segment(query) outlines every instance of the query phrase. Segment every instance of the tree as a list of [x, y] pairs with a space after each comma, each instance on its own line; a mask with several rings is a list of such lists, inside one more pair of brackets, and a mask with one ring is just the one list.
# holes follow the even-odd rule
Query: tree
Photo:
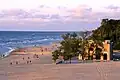
[[[64, 56], [64, 60], [70, 60], [70, 64], [71, 62], [71, 58], [77, 56], [78, 56], [78, 52], [80, 52], [80, 49], [81, 45], [80, 44], [82, 43], [82, 39], [80, 39], [78, 38], [78, 34], [74, 32], [75, 33], [69, 33], [62, 35], [63, 40], [60, 42], [61, 46], [57, 49], [60, 50], [56, 52], [55, 50], [53, 53], [54, 54], [53, 57], [54, 57], [53, 60], [58, 58], [58, 57], [57, 53], [58, 54], [62, 56]], [[56, 56], [57, 54], [57, 58]]]
[[60, 52], [59, 50], [54, 50], [56, 51], [52, 52], [52, 58], [54, 61], [55, 63], [58, 58], [59, 58]]
[[61, 42], [61, 46], [63, 50], [64, 48], [64, 54], [67, 54], [63, 56], [67, 56], [69, 59], [71, 64], [71, 58], [77, 56], [78, 54], [79, 47], [82, 47], [79, 45], [81, 42], [81, 41], [78, 37], [77, 33], [73, 32], [75, 33], [70, 33], [66, 34], [63, 36], [62, 36], [64, 40]]
[[84, 60], [86, 54], [85, 49], [89, 46], [85, 45], [89, 42], [87, 40], [88, 32], [89, 31], [86, 31], [82, 33], [82, 43], [81, 41], [82, 45], [81, 43], [82, 52], [81, 50], [82, 54], [81, 52], [82, 58]]
[[93, 39], [94, 37], [94, 39], [103, 41], [106, 40], [111, 40], [114, 44], [113, 45], [113, 49], [120, 49], [119, 45], [120, 47], [120, 20], [108, 19], [103, 19], [101, 22], [101, 26], [99, 27], [95, 30], [93, 30], [93, 33], [91, 37]]

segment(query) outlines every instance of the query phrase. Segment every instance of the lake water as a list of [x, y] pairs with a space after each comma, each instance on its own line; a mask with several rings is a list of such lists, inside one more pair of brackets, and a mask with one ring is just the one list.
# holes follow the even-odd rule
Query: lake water
[[65, 33], [68, 33], [66, 32], [32, 32], [18, 31], [0, 31], [0, 54], [4, 54], [6, 55], [10, 53], [12, 51], [17, 48], [27, 47], [29, 46], [33, 46], [37, 45], [35, 46], [46, 45], [51, 44], [53, 42], [57, 42], [61, 40], [62, 40], [61, 35]]

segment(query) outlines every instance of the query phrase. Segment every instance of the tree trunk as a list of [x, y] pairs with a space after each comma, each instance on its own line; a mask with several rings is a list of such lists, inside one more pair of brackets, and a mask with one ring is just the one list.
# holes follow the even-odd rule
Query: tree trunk
[[71, 57], [70, 59], [70, 65], [71, 63]]
[[56, 60], [54, 60], [54, 63], [56, 63]]

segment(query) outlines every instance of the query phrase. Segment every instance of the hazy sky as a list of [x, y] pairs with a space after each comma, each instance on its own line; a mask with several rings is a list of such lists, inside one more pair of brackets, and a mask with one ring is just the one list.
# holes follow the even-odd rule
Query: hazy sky
[[101, 19], [106, 18], [110, 18], [119, 19], [120, 17], [120, 0], [0, 0], [0, 30], [38, 30], [36, 31], [51, 30], [63, 31], [70, 30], [78, 31], [85, 30], [89, 30], [94, 29], [100, 25]]

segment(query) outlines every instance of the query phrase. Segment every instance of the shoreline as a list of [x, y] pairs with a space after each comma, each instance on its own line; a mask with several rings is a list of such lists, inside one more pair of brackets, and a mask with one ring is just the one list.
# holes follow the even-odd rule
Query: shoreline
[[[9, 56], [14, 54], [16, 52], [20, 52], [18, 53], [22, 54], [22, 52], [28, 52], [25, 50], [29, 49], [30, 50], [30, 49], [35, 48], [51, 48], [56, 45], [59, 45], [59, 42], [52, 42], [54, 43], [43, 45], [38, 45], [28, 46], [22, 47], [18, 48], [20, 47], [12, 48], [8, 51], [0, 55], [0, 58], [5, 58]], [[50, 49], [49, 51], [51, 51]], [[53, 51], [53, 50], [52, 49], [52, 51]], [[29, 51], [29, 52], [30, 52], [30, 51]]]
[[0, 58], [0, 64], [3, 65], [11, 66], [14, 65], [20, 65], [35, 64], [53, 64], [52, 55], [52, 50], [53, 52], [56, 47], [57, 46], [52, 45], [46, 45], [48, 46], [45, 45], [43, 46], [37, 46], [31, 47], [33, 46], [29, 47], [19, 48], [14, 50], [8, 55], [2, 58]]
[[35, 64], [53, 64], [54, 63], [52, 59], [52, 51], [53, 51], [58, 47], [53, 44], [49, 44], [51, 45], [37, 46], [33, 46], [21, 48], [18, 48], [9, 53], [10, 54], [2, 58], [0, 58], [0, 64], [3, 65], [11, 66], [14, 65], [20, 65]]
[[44, 52], [42, 53], [48, 52], [52, 52], [53, 51], [52, 47], [53, 49], [53, 45], [43, 45], [41, 46], [30, 46], [28, 47], [18, 48], [12, 51], [9, 55], [15, 55], [15, 53], [26, 54], [31, 54], [29, 53], [35, 54], [36, 53], [37, 55], [37, 52], [42, 52], [40, 53]]

